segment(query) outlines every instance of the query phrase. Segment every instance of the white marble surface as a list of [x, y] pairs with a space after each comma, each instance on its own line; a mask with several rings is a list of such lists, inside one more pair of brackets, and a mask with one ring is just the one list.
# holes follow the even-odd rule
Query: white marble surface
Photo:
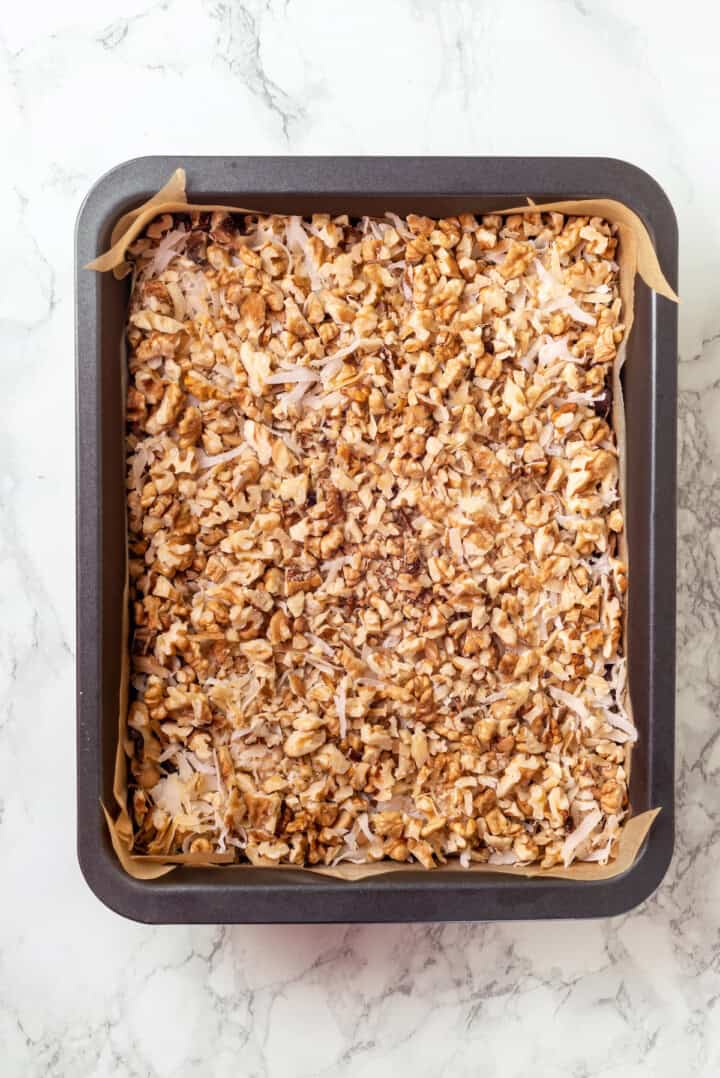
[[[648, 1], [550, 0], [532, 4], [461, 0], [266, 0], [63, 0], [28, 0], [0, 6], [0, 130], [3, 148], [0, 227], [5, 269], [0, 290], [0, 594], [0, 1072], [5, 1076], [365, 1076], [406, 1075], [470, 1078], [715, 1075], [720, 1072], [720, 871], [718, 864], [720, 749], [717, 720], [720, 657], [720, 232], [708, 203], [720, 195], [718, 13], [714, 0], [690, 0], [671, 8]], [[72, 229], [80, 199], [98, 175], [122, 159], [146, 153], [426, 153], [605, 154], [632, 160], [658, 177], [677, 208], [681, 232], [681, 371], [678, 845], [671, 869], [660, 891], [638, 911], [610, 922], [494, 926], [147, 928], [124, 921], [100, 906], [82, 881], [74, 853], [74, 638]]]

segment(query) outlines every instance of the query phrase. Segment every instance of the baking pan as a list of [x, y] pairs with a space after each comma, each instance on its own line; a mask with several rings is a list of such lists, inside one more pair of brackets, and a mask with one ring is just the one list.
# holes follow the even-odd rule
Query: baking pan
[[629, 910], [651, 894], [663, 877], [672, 855], [674, 824], [675, 497], [677, 324], [675, 305], [653, 293], [637, 277], [635, 318], [623, 373], [627, 429], [627, 529], [630, 569], [628, 621], [629, 685], [640, 739], [633, 753], [630, 793], [634, 813], [656, 806], [662, 809], [633, 868], [612, 879], [594, 882], [450, 872], [439, 875], [402, 871], [357, 882], [333, 880], [298, 869], [178, 869], [156, 881], [135, 881], [123, 871], [111, 846], [100, 803], [111, 806], [120, 672], [125, 518], [123, 390], [119, 356], [129, 290], [128, 282], [81, 268], [108, 245], [111, 229], [120, 214], [156, 193], [177, 166], [187, 168], [189, 200], [298, 214], [326, 211], [353, 215], [418, 212], [435, 217], [491, 210], [525, 201], [609, 196], [625, 203], [640, 216], [654, 240], [662, 267], [672, 287], [677, 285], [677, 227], [672, 207], [659, 185], [642, 170], [618, 160], [592, 158], [321, 158], [147, 157], [126, 162], [99, 179], [84, 201], [76, 227], [77, 475], [77, 744], [78, 850], [81, 869], [91, 889], [109, 908], [137, 920], [156, 923], [383, 922], [606, 917]]

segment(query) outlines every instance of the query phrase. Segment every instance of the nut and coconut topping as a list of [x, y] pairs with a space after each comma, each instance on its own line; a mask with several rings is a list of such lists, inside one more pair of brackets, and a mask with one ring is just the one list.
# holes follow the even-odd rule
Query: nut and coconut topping
[[618, 495], [618, 454], [610, 419], [612, 366], [623, 335], [614, 228], [602, 219], [546, 213], [442, 219], [250, 216], [197, 213], [157, 218], [130, 250], [135, 272], [129, 320], [128, 459], [129, 565], [133, 620], [131, 701], [126, 735], [136, 853], [235, 853], [239, 861], [312, 865], [374, 862], [533, 864], [545, 867], [612, 858], [628, 804], [626, 761], [635, 730], [625, 710], [625, 661], [622, 653], [626, 568], [616, 552], [624, 522]]

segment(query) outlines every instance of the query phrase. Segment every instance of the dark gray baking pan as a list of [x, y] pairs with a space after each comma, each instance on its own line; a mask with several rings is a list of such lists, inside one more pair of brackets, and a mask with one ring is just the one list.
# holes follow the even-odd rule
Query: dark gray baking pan
[[586, 882], [515, 878], [483, 874], [399, 872], [354, 883], [326, 879], [307, 872], [265, 869], [178, 869], [156, 882], [128, 878], [113, 853], [101, 810], [101, 800], [111, 807], [121, 644], [124, 533], [123, 400], [119, 359], [129, 284], [81, 268], [108, 245], [111, 229], [120, 214], [156, 192], [179, 164], [187, 167], [189, 199], [290, 213], [347, 212], [352, 215], [412, 211], [437, 216], [490, 210], [532, 199], [611, 197], [627, 203], [645, 222], [671, 285], [677, 286], [677, 229], [673, 209], [659, 185], [642, 170], [617, 160], [584, 158], [189, 158], [151, 157], [123, 163], [95, 183], [81, 208], [76, 232], [77, 464], [77, 701], [78, 847], [81, 868], [92, 891], [113, 910], [144, 922], [385, 922], [608, 917], [629, 910], [651, 894], [663, 877], [672, 855], [674, 822], [676, 307], [636, 282], [636, 316], [623, 375], [627, 421], [627, 498], [631, 588], [629, 595], [629, 679], [640, 740], [633, 756], [631, 799], [635, 813], [660, 805], [662, 810], [636, 863], [624, 874], [608, 881]]

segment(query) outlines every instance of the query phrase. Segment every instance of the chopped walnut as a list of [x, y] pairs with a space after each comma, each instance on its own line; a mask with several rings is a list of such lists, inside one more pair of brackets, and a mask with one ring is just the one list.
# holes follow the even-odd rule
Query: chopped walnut
[[343, 862], [415, 861], [428, 869], [450, 862], [550, 866], [612, 857], [620, 824], [628, 812], [627, 756], [636, 732], [625, 711], [625, 661], [622, 651], [627, 571], [620, 554], [619, 458], [612, 428], [612, 366], [623, 338], [614, 228], [602, 219], [531, 212], [446, 219], [248, 216], [195, 212], [155, 219], [131, 250], [135, 273], [129, 320], [128, 453], [129, 565], [133, 623], [132, 700], [124, 743], [130, 762], [134, 847], [139, 853], [231, 852], [251, 864], [332, 865]]

